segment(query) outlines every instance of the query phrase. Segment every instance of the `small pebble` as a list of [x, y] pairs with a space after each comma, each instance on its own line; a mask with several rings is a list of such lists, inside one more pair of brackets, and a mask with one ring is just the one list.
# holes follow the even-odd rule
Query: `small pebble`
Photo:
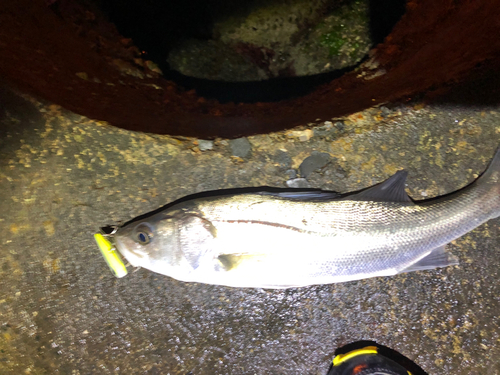
[[300, 140], [299, 141], [303, 142], [307, 141], [314, 136], [314, 131], [311, 129], [305, 129], [307, 130], [297, 131], [291, 131], [287, 133], [287, 136], [291, 138], [297, 138]]
[[381, 114], [381, 116], [385, 118], [386, 117], [388, 117], [391, 113], [391, 112], [387, 107], [383, 106], [381, 106], [380, 108]]
[[291, 158], [285, 151], [279, 150], [274, 154], [273, 158], [276, 164], [278, 164], [280, 168], [285, 169], [291, 168], [290, 167], [292, 162]]
[[81, 79], [86, 80], [88, 80], [88, 74], [85, 72], [78, 72], [74, 74]]
[[309, 175], [315, 171], [320, 169], [327, 165], [331, 158], [328, 153], [322, 153], [315, 151], [302, 162], [299, 168], [300, 173], [301, 177], [305, 178], [309, 177]]
[[333, 124], [329, 121], [325, 121], [324, 125], [316, 127], [313, 129], [314, 133], [315, 136], [319, 136], [322, 137], [330, 135], [334, 133], [336, 129], [334, 129]]
[[296, 179], [291, 179], [287, 181], [286, 182], [287, 187], [292, 188], [310, 188], [310, 184], [308, 182], [305, 178], [294, 178]]
[[229, 141], [229, 143], [231, 150], [233, 156], [242, 157], [240, 158], [245, 158], [249, 156], [251, 151], [251, 145], [247, 138], [237, 138], [239, 139], [234, 139]]
[[339, 132], [342, 132], [345, 128], [345, 124], [343, 122], [339, 121], [338, 120], [335, 124], [335, 126]]
[[198, 140], [198, 148], [202, 151], [212, 150], [214, 145], [214, 142], [210, 140]]
[[294, 169], [290, 169], [285, 172], [289, 179], [295, 179], [297, 176], [297, 171]]

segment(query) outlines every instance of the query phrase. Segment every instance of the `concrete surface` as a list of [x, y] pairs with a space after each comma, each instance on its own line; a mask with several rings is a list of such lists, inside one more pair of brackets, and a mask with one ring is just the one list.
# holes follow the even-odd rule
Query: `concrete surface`
[[129, 132], [73, 114], [56, 106], [3, 90], [0, 120], [0, 374], [326, 374], [335, 348], [359, 340], [373, 340], [394, 349], [414, 360], [429, 374], [500, 374], [500, 349], [499, 220], [492, 220], [448, 246], [450, 251], [460, 258], [460, 266], [383, 278], [287, 290], [239, 289], [181, 282], [141, 269], [119, 280], [111, 275], [92, 238], [100, 226], [127, 220], [190, 193], [213, 189], [264, 185], [284, 187], [288, 170], [297, 168], [312, 151], [330, 153], [330, 164], [307, 177], [310, 186], [344, 192], [366, 187], [383, 180], [402, 167], [409, 171], [408, 192], [417, 200], [451, 192], [474, 180], [485, 168], [500, 140], [500, 115], [499, 108], [417, 105], [368, 110], [340, 120], [341, 125], [328, 132], [297, 130], [247, 138], [253, 148], [247, 159], [232, 155], [228, 140], [216, 139], [211, 150], [201, 152], [196, 140]]

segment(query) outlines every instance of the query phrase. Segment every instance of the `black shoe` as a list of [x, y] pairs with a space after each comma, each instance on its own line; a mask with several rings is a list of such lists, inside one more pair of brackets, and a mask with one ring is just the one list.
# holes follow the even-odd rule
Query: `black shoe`
[[413, 375], [412, 373], [402, 366], [394, 361], [380, 354], [378, 346], [367, 346], [360, 349], [353, 350], [346, 353], [336, 355], [333, 360], [333, 365], [327, 375]]

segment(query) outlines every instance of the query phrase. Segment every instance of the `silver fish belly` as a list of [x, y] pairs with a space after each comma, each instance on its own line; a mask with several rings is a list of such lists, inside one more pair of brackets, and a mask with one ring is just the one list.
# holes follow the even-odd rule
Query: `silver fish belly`
[[387, 276], [410, 271], [429, 269], [457, 264], [457, 259], [443, 250], [445, 245], [485, 222], [500, 215], [500, 151], [497, 151], [487, 170], [473, 183], [454, 193], [438, 198], [416, 202], [412, 201], [405, 192], [406, 173], [401, 171], [382, 183], [360, 192], [341, 196], [331, 192], [313, 191], [267, 191], [236, 194], [226, 194], [184, 199], [163, 210], [142, 217], [120, 227], [113, 237], [116, 248], [130, 263], [182, 281], [224, 285], [236, 287], [283, 288], [340, 282], [378, 276]]

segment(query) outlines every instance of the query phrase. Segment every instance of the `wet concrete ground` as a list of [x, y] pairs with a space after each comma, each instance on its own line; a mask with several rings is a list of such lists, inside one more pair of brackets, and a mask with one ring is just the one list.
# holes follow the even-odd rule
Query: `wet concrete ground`
[[185, 283], [141, 269], [121, 279], [113, 278], [92, 238], [100, 226], [128, 220], [188, 194], [213, 189], [265, 185], [283, 187], [291, 172], [314, 151], [329, 153], [331, 160], [320, 172], [313, 172], [308, 178], [309, 186], [345, 192], [360, 189], [384, 180], [402, 167], [409, 171], [408, 191], [415, 200], [445, 194], [466, 185], [484, 170], [500, 140], [500, 109], [491, 107], [426, 106], [419, 105], [374, 109], [353, 115], [315, 132], [299, 131], [250, 137], [251, 150], [245, 157], [235, 156], [228, 140], [216, 140], [211, 151], [204, 142], [129, 132], [67, 112], [59, 107], [3, 91], [0, 133], [0, 374], [326, 374], [336, 347], [360, 340], [372, 340], [392, 348], [409, 357], [430, 374], [500, 374], [500, 366], [499, 219], [492, 220], [447, 247], [461, 261], [457, 267], [345, 283], [284, 290], [236, 289], [218, 286]]

